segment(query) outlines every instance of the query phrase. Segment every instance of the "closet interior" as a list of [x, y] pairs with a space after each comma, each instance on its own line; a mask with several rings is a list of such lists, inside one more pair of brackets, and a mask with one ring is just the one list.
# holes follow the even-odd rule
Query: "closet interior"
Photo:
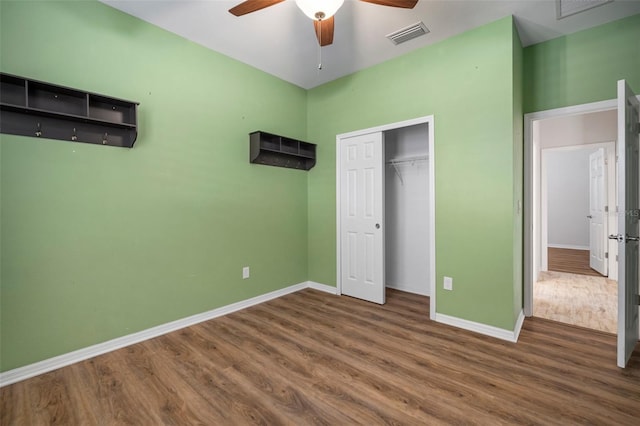
[[385, 163], [385, 282], [387, 287], [418, 294], [429, 296], [430, 291], [429, 282], [429, 237], [428, 217], [429, 213], [429, 198], [428, 123], [390, 130], [384, 132]]

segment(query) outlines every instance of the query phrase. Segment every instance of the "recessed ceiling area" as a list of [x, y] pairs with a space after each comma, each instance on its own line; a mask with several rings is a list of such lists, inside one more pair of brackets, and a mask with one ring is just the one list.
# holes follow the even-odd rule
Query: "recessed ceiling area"
[[[640, 13], [640, 0], [616, 0], [558, 20], [556, 0], [419, 0], [414, 9], [403, 9], [377, 5], [356, 0], [346, 0], [335, 16], [335, 28], [333, 44], [320, 48], [317, 41], [313, 23], [297, 6], [294, 0], [289, 0], [240, 17], [233, 16], [228, 10], [243, 1], [211, 0], [99, 0], [104, 3], [215, 51], [245, 63], [305, 89], [311, 88], [510, 15], [514, 15], [522, 44], [526, 46]], [[396, 46], [385, 36], [412, 25], [422, 21], [430, 33]], [[322, 69], [317, 68], [321, 56]]]

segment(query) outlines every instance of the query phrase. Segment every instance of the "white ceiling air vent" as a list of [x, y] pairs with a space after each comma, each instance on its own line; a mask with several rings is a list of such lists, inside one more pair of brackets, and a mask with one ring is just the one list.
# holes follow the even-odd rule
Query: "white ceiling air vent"
[[614, 0], [556, 0], [557, 19], [561, 19], [596, 7], [600, 6], [613, 1]]
[[396, 45], [397, 45], [429, 33], [429, 31], [423, 22], [419, 22], [409, 26], [387, 35], [386, 37], [390, 40]]

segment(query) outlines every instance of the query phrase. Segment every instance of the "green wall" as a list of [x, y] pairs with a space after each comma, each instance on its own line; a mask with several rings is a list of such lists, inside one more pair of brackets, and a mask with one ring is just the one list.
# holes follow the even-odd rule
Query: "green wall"
[[524, 304], [523, 295], [523, 272], [524, 256], [523, 251], [524, 237], [523, 228], [524, 212], [524, 154], [523, 131], [523, 48], [515, 24], [512, 29], [513, 33], [512, 67], [513, 101], [513, 207], [513, 303], [514, 320], [516, 322]]
[[[519, 55], [519, 41], [514, 39], [513, 18], [509, 17], [310, 90], [308, 105], [308, 137], [318, 144], [318, 164], [309, 175], [309, 280], [332, 285], [336, 284], [336, 237], [335, 138], [338, 134], [433, 114], [435, 119], [436, 257], [437, 312], [506, 329], [513, 329], [515, 321], [514, 299], [521, 298], [521, 273], [515, 270], [521, 263], [521, 257], [514, 252], [514, 246], [521, 247], [521, 235], [513, 235], [521, 230], [521, 217], [514, 218], [516, 199], [522, 192], [521, 129], [513, 120], [520, 110], [519, 79], [514, 79], [514, 54]], [[444, 291], [441, 284], [445, 275], [454, 278], [454, 291]]]
[[524, 53], [524, 98], [525, 112], [532, 112], [616, 98], [616, 82], [620, 79], [626, 79], [635, 90], [640, 90], [640, 14], [525, 48]]
[[[306, 91], [96, 2], [0, 2], [0, 61], [1, 71], [139, 102], [139, 137], [133, 150], [1, 134], [1, 291], [0, 295], [1, 371], [5, 371], [307, 280], [307, 174], [301, 171], [248, 164], [248, 132], [263, 130], [306, 139]], [[251, 266], [251, 279], [241, 280], [241, 267]]]

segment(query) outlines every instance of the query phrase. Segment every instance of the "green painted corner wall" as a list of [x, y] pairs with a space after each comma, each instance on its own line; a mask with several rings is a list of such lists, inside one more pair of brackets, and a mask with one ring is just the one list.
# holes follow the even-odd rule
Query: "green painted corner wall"
[[512, 28], [513, 56], [512, 62], [513, 68], [512, 74], [513, 94], [513, 200], [513, 305], [514, 323], [518, 318], [524, 305], [523, 294], [523, 271], [524, 259], [523, 255], [524, 243], [523, 223], [524, 217], [524, 151], [523, 128], [523, 58], [524, 54], [522, 44], [515, 23]]
[[620, 79], [627, 79], [632, 87], [640, 87], [640, 13], [633, 16], [524, 48], [524, 112], [526, 113], [611, 99], [616, 98], [616, 82]]
[[[301, 171], [248, 164], [248, 132], [263, 130], [305, 139], [307, 130], [306, 91], [96, 2], [0, 2], [0, 61], [1, 71], [139, 102], [139, 137], [133, 150], [7, 135], [0, 135], [1, 246], [0, 301], [1, 372], [307, 280], [307, 174]], [[241, 280], [241, 267], [251, 266], [251, 279]]]
[[513, 236], [517, 231], [514, 216], [515, 197], [520, 193], [522, 165], [514, 166], [518, 158], [514, 119], [514, 103], [520, 101], [513, 76], [515, 47], [512, 18], [508, 17], [311, 90], [308, 96], [308, 135], [318, 146], [318, 164], [309, 175], [309, 280], [336, 285], [336, 199], [335, 138], [338, 134], [434, 114], [435, 124], [436, 247], [436, 282], [441, 283], [445, 275], [453, 277], [455, 291], [447, 292], [437, 286], [437, 312], [506, 329], [514, 329], [514, 301], [518, 284], [514, 284], [514, 270], [522, 259], [515, 259], [514, 245], [521, 245], [521, 235]]

